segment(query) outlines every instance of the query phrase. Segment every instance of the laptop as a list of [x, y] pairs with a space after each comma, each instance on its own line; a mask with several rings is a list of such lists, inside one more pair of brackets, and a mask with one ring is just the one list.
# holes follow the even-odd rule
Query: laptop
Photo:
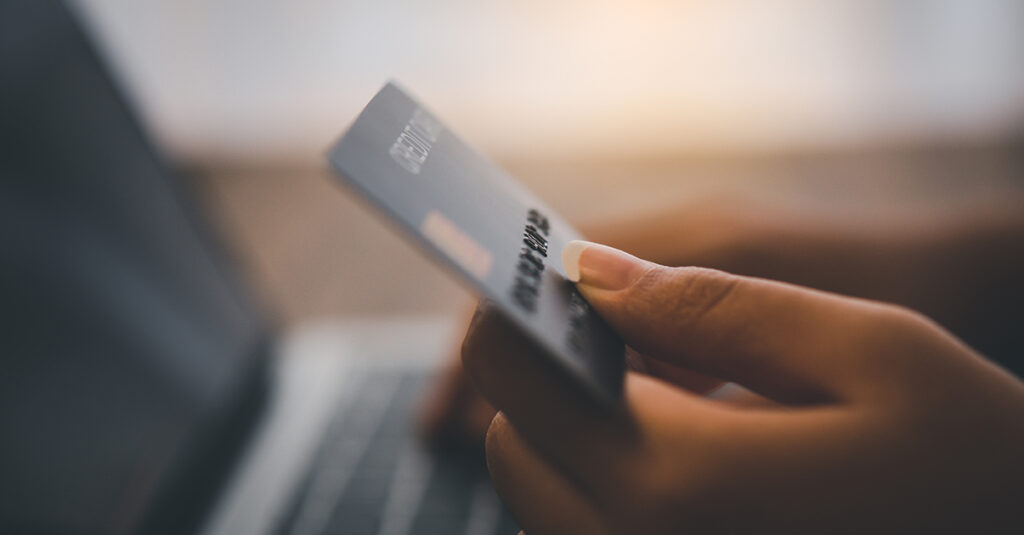
[[517, 528], [491, 488], [480, 455], [429, 455], [411, 434], [411, 421], [420, 392], [459, 329], [451, 320], [426, 317], [306, 324], [283, 332], [251, 301], [221, 246], [206, 227], [186, 187], [147, 140], [69, 8], [54, 0], [0, 1], [0, 281], [3, 367], [0, 383], [0, 533], [128, 534], [132, 533], [273, 534], [468, 534], [516, 533]]

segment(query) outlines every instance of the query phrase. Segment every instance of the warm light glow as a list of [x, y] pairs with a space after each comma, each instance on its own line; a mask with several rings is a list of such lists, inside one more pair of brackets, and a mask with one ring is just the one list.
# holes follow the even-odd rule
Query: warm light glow
[[541, 2], [337, 2], [332, 0], [225, 2], [79, 0], [104, 34], [109, 49], [159, 131], [174, 148], [191, 156], [320, 158], [322, 151], [386, 79], [396, 77], [464, 135], [493, 156], [518, 158], [834, 146], [924, 138], [989, 136], [1017, 127], [1024, 119], [1024, 6], [1016, 0], [961, 0], [913, 5], [873, 0], [756, 2], [752, 1]]

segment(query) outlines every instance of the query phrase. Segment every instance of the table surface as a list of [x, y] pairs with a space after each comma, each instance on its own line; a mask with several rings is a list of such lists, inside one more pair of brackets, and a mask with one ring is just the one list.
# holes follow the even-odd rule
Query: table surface
[[[1024, 210], [1024, 158], [1015, 150], [964, 149], [862, 154], [800, 155], [741, 158], [681, 158], [657, 160], [502, 162], [503, 166], [570, 220], [582, 224], [656, 210], [687, 209], [705, 202], [729, 203], [739, 199], [780, 205], [793, 210], [822, 210], [867, 223], [894, 215], [904, 217], [965, 208], [969, 210]], [[334, 182], [327, 168], [279, 166], [255, 169], [211, 164], [192, 170], [201, 200], [248, 279], [268, 308], [287, 324], [311, 318], [412, 314], [456, 314], [471, 304], [474, 297], [390, 230], [387, 223]]]

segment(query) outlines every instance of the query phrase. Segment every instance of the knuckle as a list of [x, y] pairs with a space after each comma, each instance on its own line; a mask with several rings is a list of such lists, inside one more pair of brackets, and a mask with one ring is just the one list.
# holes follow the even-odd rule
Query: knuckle
[[636, 498], [650, 510], [659, 511], [669, 508], [675, 509], [677, 504], [685, 501], [680, 498], [683, 490], [680, 477], [668, 476], [675, 473], [661, 462], [649, 462], [646, 467], [638, 472], [633, 483], [636, 490]]
[[923, 314], [902, 306], [887, 304], [873, 304], [874, 308], [862, 323], [859, 339], [855, 344], [859, 349], [859, 374], [871, 378], [874, 386], [892, 396], [891, 400], [913, 401], [919, 397], [923, 391], [916, 389], [908, 389], [907, 385], [929, 380], [942, 369], [935, 365], [944, 359], [956, 345], [954, 339], [932, 320]]
[[616, 525], [627, 527], [647, 526], [656, 531], [682, 518], [687, 518], [700, 507], [701, 495], [698, 491], [702, 488], [701, 476], [685, 468], [685, 464], [679, 462], [679, 451], [675, 448], [669, 448], [661, 453], [651, 451], [644, 455], [639, 456], [630, 468], [629, 474], [623, 482], [621, 488], [628, 488], [629, 492], [617, 497], [610, 510], [611, 516]]
[[656, 266], [647, 270], [630, 288], [624, 304], [628, 313], [638, 315], [649, 315], [653, 313], [671, 318], [673, 327], [697, 324], [726, 302], [743, 279], [728, 273], [712, 269], [693, 267], [670, 268]]
[[895, 324], [907, 324], [918, 321], [923, 317], [919, 312], [899, 304], [887, 303], [877, 303], [875, 310], [880, 319], [887, 322]]
[[920, 347], [933, 337], [939, 328], [931, 319], [919, 312], [900, 305], [880, 303], [875, 305], [871, 321], [868, 322], [866, 335], [872, 342], [872, 348], [885, 354], [894, 352], [901, 353]]
[[651, 478], [639, 481], [619, 498], [623, 502], [606, 511], [606, 519], [612, 524], [614, 533], [642, 533], [673, 532], [684, 527], [681, 522], [689, 523], [698, 511], [692, 500], [686, 497], [687, 489], [677, 483], [667, 485], [664, 476], [652, 476]]

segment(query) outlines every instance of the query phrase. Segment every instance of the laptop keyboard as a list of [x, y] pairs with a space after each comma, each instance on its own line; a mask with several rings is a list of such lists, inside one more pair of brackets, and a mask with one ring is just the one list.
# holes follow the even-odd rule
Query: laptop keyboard
[[370, 371], [353, 394], [341, 400], [303, 486], [278, 532], [282, 535], [434, 535], [514, 535], [519, 530], [491, 487], [482, 459], [438, 456], [427, 453], [413, 436], [414, 407], [429, 374], [405, 369]]

